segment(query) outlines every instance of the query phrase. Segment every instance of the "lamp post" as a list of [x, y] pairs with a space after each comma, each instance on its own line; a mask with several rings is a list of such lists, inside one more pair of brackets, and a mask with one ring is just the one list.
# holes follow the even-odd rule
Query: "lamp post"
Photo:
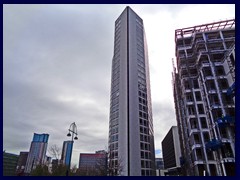
[[67, 135], [69, 137], [73, 136], [72, 137], [71, 148], [70, 153], [69, 164], [67, 168], [66, 175], [67, 176], [68, 176], [70, 169], [71, 164], [71, 160], [73, 145], [74, 140], [78, 140], [77, 133], [77, 127], [74, 121], [70, 126], [68, 130], [69, 131]]

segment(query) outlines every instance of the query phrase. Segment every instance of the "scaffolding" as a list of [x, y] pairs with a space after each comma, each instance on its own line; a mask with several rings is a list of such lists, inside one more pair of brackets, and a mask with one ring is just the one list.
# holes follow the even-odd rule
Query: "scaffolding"
[[[226, 96], [234, 95], [235, 91], [235, 83], [229, 85], [232, 81], [235, 82], [235, 65], [232, 61], [233, 56], [230, 57], [231, 52], [235, 49], [235, 19], [221, 21], [175, 30], [176, 54], [176, 68], [173, 62], [173, 87], [175, 103], [175, 109], [179, 128], [180, 140], [182, 142], [183, 154], [184, 159], [189, 159], [187, 163], [185, 160], [184, 164], [187, 169], [187, 175], [202, 175], [202, 169], [209, 174], [228, 175], [232, 173], [227, 170], [223, 161], [224, 153], [221, 149], [223, 132], [227, 132], [227, 138], [230, 143], [231, 149], [235, 152], [234, 148], [235, 146], [234, 136], [235, 132], [231, 126], [235, 126], [234, 121], [235, 103]], [[231, 76], [227, 78], [223, 64], [230, 70]], [[209, 151], [213, 151], [213, 160], [209, 161]], [[202, 163], [199, 158], [204, 159], [204, 167], [198, 165]], [[202, 156], [198, 156], [199, 152], [201, 152]], [[206, 132], [209, 133], [206, 137]]]

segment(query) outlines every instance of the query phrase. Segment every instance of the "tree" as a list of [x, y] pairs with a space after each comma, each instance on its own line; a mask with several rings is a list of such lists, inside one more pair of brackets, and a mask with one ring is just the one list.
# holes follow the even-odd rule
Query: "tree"
[[95, 171], [97, 176], [107, 176], [107, 172], [108, 168], [107, 163], [107, 152], [104, 157], [103, 155], [103, 158], [99, 158], [95, 166]]
[[123, 163], [122, 158], [118, 157], [118, 160], [114, 162], [118, 162], [115, 164], [113, 164], [110, 160], [108, 163], [108, 167], [107, 171], [109, 176], [117, 176], [121, 175], [122, 171], [123, 173], [124, 167]]
[[124, 166], [122, 158], [119, 155], [117, 159], [118, 160], [112, 160], [112, 159], [117, 157], [114, 156], [114, 152], [110, 150], [107, 154], [108, 154], [108, 158], [107, 173], [110, 176], [117, 176], [121, 175], [122, 171], [123, 173], [124, 167]]
[[55, 144], [51, 146], [48, 150], [49, 153], [53, 158], [58, 159], [59, 159], [61, 154], [61, 149]]
[[66, 172], [68, 168], [66, 165], [61, 164], [57, 165], [53, 170], [52, 168], [52, 174], [50, 175], [55, 176], [66, 176]]
[[50, 174], [48, 170], [48, 167], [46, 165], [42, 165], [40, 164], [36, 166], [36, 168], [31, 171], [30, 176], [49, 176]]

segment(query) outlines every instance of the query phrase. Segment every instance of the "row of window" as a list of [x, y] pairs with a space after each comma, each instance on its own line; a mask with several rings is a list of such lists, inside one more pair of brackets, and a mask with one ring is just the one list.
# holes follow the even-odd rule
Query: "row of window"
[[118, 142], [114, 142], [116, 143], [111, 143], [109, 146], [110, 152], [112, 152], [118, 150]]
[[115, 119], [119, 117], [119, 112], [117, 111], [113, 112], [112, 112], [110, 116], [111, 121], [112, 120]]
[[144, 176], [153, 176], [154, 175], [153, 170], [141, 170], [141, 175]]
[[140, 77], [138, 77], [138, 82], [143, 85], [146, 86], [146, 80]]
[[145, 71], [143, 71], [145, 68], [145, 63], [140, 60], [138, 60], [137, 64], [138, 62], [138, 67], [142, 68], [141, 69], [141, 70], [137, 72], [142, 74], [142, 76], [139, 76], [145, 78]]
[[138, 63], [138, 72], [140, 72], [144, 74], [145, 74], [145, 66], [144, 68], [141, 64], [139, 65]]
[[118, 126], [118, 118], [114, 119], [113, 118], [110, 122], [110, 127]]
[[149, 128], [148, 127], [144, 127], [140, 126], [140, 133], [145, 135], [149, 135]]
[[[188, 107], [187, 105], [188, 115], [195, 115], [196, 114], [195, 107], [194, 105], [189, 105]], [[197, 104], [198, 112], [198, 114], [205, 114], [205, 113], [204, 109], [203, 104]]]
[[139, 117], [144, 119], [148, 119], [148, 114], [144, 112], [140, 111], [139, 112]]
[[[199, 129], [198, 121], [197, 118], [190, 118], [190, 125], [191, 129]], [[208, 125], [205, 117], [200, 117], [200, 122], [201, 128], [208, 128]]]
[[150, 140], [149, 135], [146, 135], [140, 134], [140, 141], [147, 142], [151, 141]]
[[115, 142], [119, 141], [118, 140], [118, 134], [113, 134], [115, 135], [111, 135], [110, 138], [110, 143]]
[[152, 168], [151, 163], [150, 159], [149, 161], [145, 160], [141, 160], [141, 168]]
[[116, 85], [111, 87], [112, 96], [115, 92], [116, 94], [119, 90], [119, 84]]
[[139, 97], [139, 103], [143, 105], [147, 106], [147, 102], [146, 98]]
[[144, 112], [148, 112], [148, 110], [147, 106], [140, 104], [139, 105], [139, 110]]
[[149, 123], [148, 120], [144, 119], [139, 118], [141, 119], [139, 119], [140, 125], [140, 126], [144, 126], [148, 128], [149, 127]]

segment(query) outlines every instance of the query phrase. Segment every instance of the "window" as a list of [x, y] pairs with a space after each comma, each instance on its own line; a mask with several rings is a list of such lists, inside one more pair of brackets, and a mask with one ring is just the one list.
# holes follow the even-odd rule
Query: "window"
[[198, 80], [193, 80], [193, 85], [195, 89], [199, 88], [199, 85]]
[[225, 72], [223, 66], [217, 66], [216, 69], [216, 75], [219, 76], [225, 75]]
[[187, 93], [186, 96], [187, 101], [189, 102], [193, 101], [193, 98], [191, 93]]
[[198, 104], [197, 107], [198, 105], [198, 113], [200, 114], [204, 114], [204, 109], [202, 104]]
[[196, 101], [201, 101], [202, 100], [200, 92], [195, 92]]
[[215, 85], [214, 80], [213, 82], [212, 80], [207, 83], [208, 90], [215, 90]]
[[214, 120], [218, 120], [217, 119], [222, 117], [222, 110], [220, 109], [214, 109], [213, 108], [212, 113]]
[[201, 117], [200, 120], [202, 129], [203, 128], [208, 128], [207, 125], [206, 118], [205, 117]]
[[212, 73], [210, 68], [208, 67], [209, 68], [204, 68], [203, 73], [204, 71], [204, 76], [212, 76]]
[[188, 81], [185, 81], [184, 84], [185, 89], [190, 89], [190, 85]]
[[198, 127], [196, 118], [191, 118], [190, 120], [191, 128], [193, 129], [197, 129]]
[[204, 142], [208, 142], [210, 140], [208, 132], [204, 132], [203, 134]]
[[219, 128], [220, 133], [222, 138], [228, 138], [226, 129], [224, 128]]
[[194, 106], [190, 106], [189, 105], [188, 110], [189, 115], [194, 115], [195, 113], [195, 111]]
[[206, 151], [208, 160], [214, 160], [213, 152], [211, 151]]
[[227, 89], [229, 87], [228, 83], [226, 79], [219, 79], [219, 85], [221, 89]]
[[194, 136], [194, 142], [197, 144], [201, 143], [200, 142], [199, 134], [194, 134], [193, 138]]
[[203, 158], [202, 153], [202, 149], [198, 148], [197, 150], [196, 148], [196, 152], [197, 160], [202, 160]]
[[219, 99], [217, 95], [215, 93], [214, 95], [210, 95], [211, 106], [212, 105], [219, 105]]

